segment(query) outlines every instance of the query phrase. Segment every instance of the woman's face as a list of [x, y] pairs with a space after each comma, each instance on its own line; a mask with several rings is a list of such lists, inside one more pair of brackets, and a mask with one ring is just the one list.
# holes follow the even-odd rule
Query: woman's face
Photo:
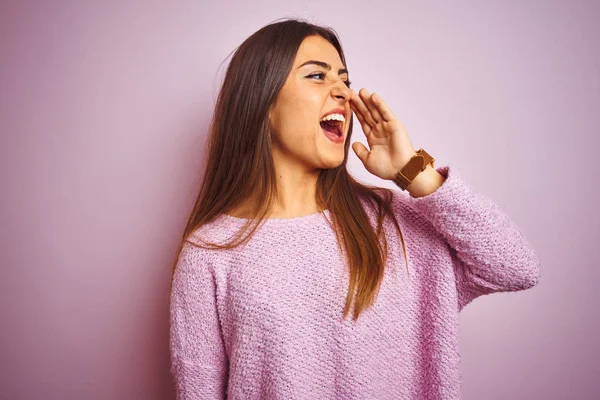
[[[310, 169], [325, 169], [337, 167], [344, 161], [344, 145], [351, 115], [350, 100], [351, 92], [347, 85], [348, 77], [338, 53], [334, 46], [321, 36], [309, 36], [300, 44], [292, 69], [269, 112], [270, 125], [272, 134], [273, 154], [275, 162], [288, 161], [303, 164]], [[324, 115], [338, 109], [336, 113], [344, 115], [345, 121], [338, 123], [342, 136], [339, 141], [333, 141], [325, 134], [320, 122]], [[329, 130], [331, 125], [325, 125]], [[316, 61], [322, 65], [311, 62]]]

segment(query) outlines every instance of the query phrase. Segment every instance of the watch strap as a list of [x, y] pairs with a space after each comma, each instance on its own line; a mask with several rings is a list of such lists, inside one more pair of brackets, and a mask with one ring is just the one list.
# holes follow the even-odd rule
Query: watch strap
[[398, 172], [393, 180], [394, 183], [404, 191], [412, 182], [420, 172], [424, 171], [429, 163], [434, 168], [435, 159], [424, 150], [421, 147], [416, 153], [402, 169]]

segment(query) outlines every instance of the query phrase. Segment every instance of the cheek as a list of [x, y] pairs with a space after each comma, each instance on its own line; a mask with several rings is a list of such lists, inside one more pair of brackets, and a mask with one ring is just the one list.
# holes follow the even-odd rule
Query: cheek
[[[323, 101], [322, 97], [315, 93], [311, 93], [311, 94], [298, 98], [291, 112], [294, 116], [298, 126], [302, 125], [305, 129], [308, 128], [315, 130], [319, 125], [319, 118], [323, 110]], [[304, 133], [306, 134], [313, 134], [312, 130], [309, 132]]]
[[278, 118], [280, 131], [297, 136], [312, 136], [317, 127], [319, 127], [318, 119], [320, 109], [313, 102], [303, 99], [303, 101], [297, 101], [288, 105], [285, 110], [281, 110], [281, 113]]
[[323, 105], [325, 100], [319, 92], [312, 90], [301, 90], [297, 86], [296, 91], [287, 91], [276, 108], [272, 122], [273, 127], [279, 134], [281, 140], [290, 143], [305, 139], [313, 139], [316, 134], [320, 132], [319, 117], [323, 111]]

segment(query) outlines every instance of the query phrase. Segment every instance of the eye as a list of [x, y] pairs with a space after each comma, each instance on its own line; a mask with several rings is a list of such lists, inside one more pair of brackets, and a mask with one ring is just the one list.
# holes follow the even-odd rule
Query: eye
[[314, 77], [319, 76], [324, 77], [325, 74], [323, 73], [313, 73], [313, 74], [306, 76], [309, 77]]
[[[314, 73], [307, 76], [308, 77], [314, 77], [319, 76], [324, 77], [325, 74], [320, 72], [318, 73]], [[344, 80], [346, 81], [343, 81], [347, 87], [350, 87], [351, 83], [352, 82], [348, 80]]]

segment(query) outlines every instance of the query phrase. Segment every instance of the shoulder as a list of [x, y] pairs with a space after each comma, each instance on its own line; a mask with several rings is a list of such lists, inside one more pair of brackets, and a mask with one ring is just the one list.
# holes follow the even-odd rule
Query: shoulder
[[[389, 210], [396, 218], [400, 222], [414, 217], [417, 210], [412, 202], [411, 202], [407, 193], [399, 189], [380, 187], [374, 190], [374, 196], [379, 197], [382, 206], [389, 203]], [[379, 211], [376, 202], [368, 199], [362, 198], [361, 202], [366, 213], [373, 217], [377, 215]]]
[[187, 242], [192, 246], [206, 246], [205, 243], [214, 243], [223, 244], [229, 241], [232, 235], [238, 232], [240, 227], [230, 219], [225, 217], [224, 215], [219, 215], [209, 222], [198, 227], [188, 235], [186, 242]]

